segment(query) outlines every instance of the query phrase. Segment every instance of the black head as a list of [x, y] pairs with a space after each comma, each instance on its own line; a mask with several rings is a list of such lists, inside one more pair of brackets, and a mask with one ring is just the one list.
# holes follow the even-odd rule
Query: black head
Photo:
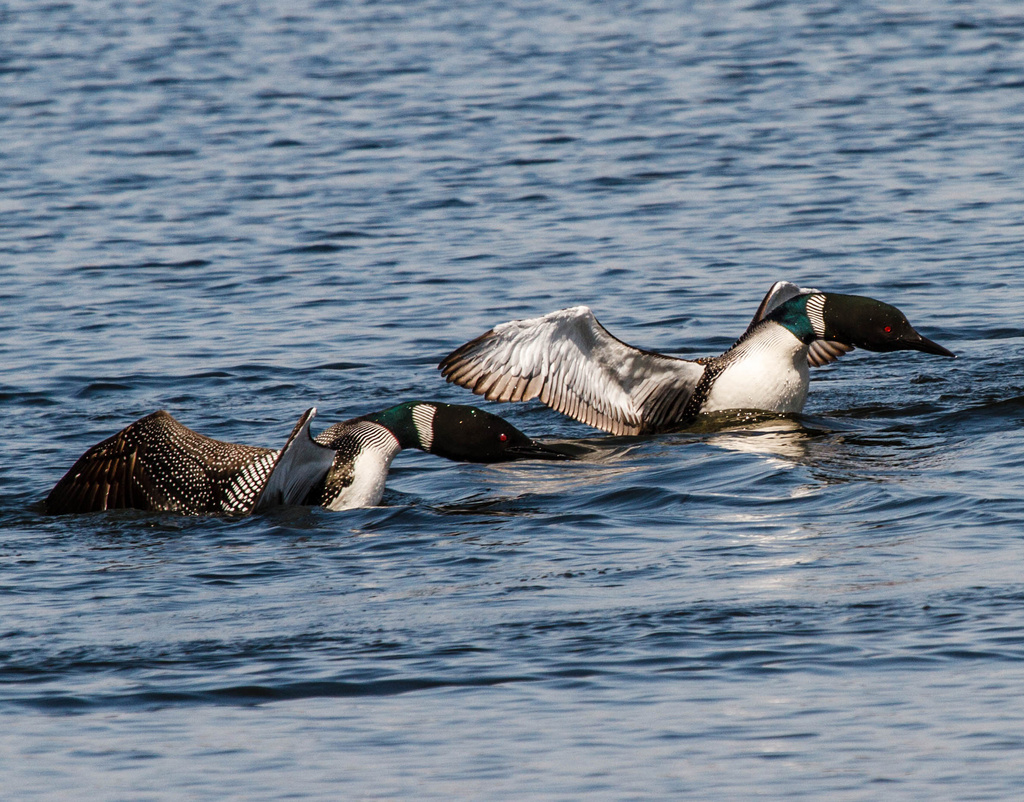
[[953, 353], [918, 333], [900, 310], [890, 305], [867, 297], [827, 293], [816, 297], [825, 299], [817, 304], [819, 310], [815, 319], [815, 295], [809, 298], [807, 304], [808, 316], [816, 329], [823, 324], [824, 332], [815, 331], [819, 338], [838, 342], [876, 352], [888, 352], [902, 350], [913, 350], [955, 358]]
[[[572, 457], [536, 442], [502, 418], [472, 406], [422, 402], [413, 411], [414, 418], [418, 418], [417, 427], [421, 432], [421, 448], [451, 460], [486, 463], [531, 459], [571, 459]], [[429, 437], [426, 431], [429, 418]]]

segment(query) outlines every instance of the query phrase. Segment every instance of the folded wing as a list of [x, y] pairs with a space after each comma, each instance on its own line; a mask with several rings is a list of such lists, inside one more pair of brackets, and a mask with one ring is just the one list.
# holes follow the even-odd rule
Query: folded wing
[[438, 366], [445, 378], [493, 401], [521, 401], [537, 398], [552, 408], [582, 422], [614, 434], [637, 434], [671, 425], [681, 419], [686, 406], [705, 369], [701, 364], [634, 348], [615, 338], [598, 322], [589, 308], [580, 306], [551, 313], [542, 317], [505, 323], [453, 351]]

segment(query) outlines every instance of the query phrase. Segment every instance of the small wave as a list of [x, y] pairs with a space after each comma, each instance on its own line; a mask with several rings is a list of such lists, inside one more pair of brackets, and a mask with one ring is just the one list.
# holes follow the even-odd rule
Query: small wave
[[994, 398], [944, 411], [933, 418], [932, 424], [938, 431], [952, 431], [960, 434], [977, 433], [1003, 430], [1008, 428], [1017, 429], [1024, 421], [1024, 395], [1016, 395], [1006, 398]]
[[246, 706], [293, 700], [324, 698], [383, 697], [447, 688], [465, 688], [484, 687], [532, 681], [537, 678], [522, 675], [469, 676], [462, 679], [438, 676], [408, 677], [362, 681], [338, 680], [324, 680], [288, 683], [232, 685], [201, 690], [146, 690], [134, 693], [63, 694], [59, 693], [30, 695], [6, 700], [8, 705], [31, 708], [50, 713], [78, 713], [110, 709], [155, 709], [173, 706], [222, 705], [241, 705]]
[[128, 391], [135, 389], [132, 385], [112, 382], [94, 382], [85, 387], [77, 393], [77, 397], [85, 399], [93, 398], [113, 393]]

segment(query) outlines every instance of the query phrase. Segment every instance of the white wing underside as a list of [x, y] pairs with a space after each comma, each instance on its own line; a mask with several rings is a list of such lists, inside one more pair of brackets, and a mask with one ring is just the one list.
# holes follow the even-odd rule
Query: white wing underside
[[537, 398], [552, 408], [582, 422], [614, 434], [635, 434], [678, 420], [705, 370], [702, 364], [637, 349], [616, 339], [598, 322], [589, 308], [580, 306], [551, 313], [542, 317], [504, 323], [451, 353], [440, 365], [445, 378], [493, 401], [522, 401]]
[[313, 486], [322, 479], [332, 465], [336, 451], [318, 443], [310, 436], [309, 427], [316, 413], [316, 407], [306, 411], [295, 426], [284, 447], [278, 452], [272, 469], [261, 492], [252, 507], [252, 512], [261, 511], [275, 506], [301, 504]]
[[[447, 380], [494, 401], [524, 401], [537, 398], [552, 408], [582, 422], [613, 434], [638, 434], [678, 423], [706, 368], [700, 363], [637, 349], [615, 338], [601, 325], [587, 306], [576, 306], [535, 318], [504, 323], [453, 351], [438, 366]], [[775, 283], [763, 299], [747, 331], [756, 326], [780, 305], [797, 296], [819, 292], [782, 281]], [[833, 361], [853, 347], [818, 339], [808, 349], [808, 364], [817, 367]]]

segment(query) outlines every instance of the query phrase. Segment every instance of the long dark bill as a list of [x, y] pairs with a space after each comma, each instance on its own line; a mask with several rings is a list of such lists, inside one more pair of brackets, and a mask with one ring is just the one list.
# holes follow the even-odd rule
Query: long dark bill
[[536, 441], [531, 441], [529, 445], [513, 446], [508, 449], [506, 453], [515, 459], [567, 460], [573, 460], [577, 458], [567, 451], [560, 451], [557, 447], [544, 445]]
[[955, 358], [956, 355], [944, 347], [914, 331], [914, 337], [904, 338], [901, 342], [906, 348], [920, 351], [926, 353]]

